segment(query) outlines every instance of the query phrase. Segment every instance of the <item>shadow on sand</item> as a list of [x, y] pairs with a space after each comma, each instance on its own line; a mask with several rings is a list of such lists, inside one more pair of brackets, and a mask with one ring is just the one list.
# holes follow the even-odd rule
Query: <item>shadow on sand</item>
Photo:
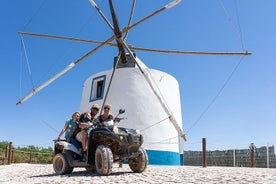
[[[61, 175], [55, 173], [47, 174], [43, 174], [31, 176], [31, 178], [50, 177], [58, 176], [65, 177], [79, 177], [88, 176], [92, 177], [97, 176], [102, 177], [100, 176], [104, 177], [106, 175], [101, 175], [95, 172], [94, 174], [94, 172], [82, 171], [76, 171], [74, 172], [73, 170], [73, 172], [69, 174]], [[119, 171], [121, 172], [115, 172], [110, 174], [109, 176], [116, 176], [128, 174], [133, 173], [134, 172], [128, 171], [123, 172]]]

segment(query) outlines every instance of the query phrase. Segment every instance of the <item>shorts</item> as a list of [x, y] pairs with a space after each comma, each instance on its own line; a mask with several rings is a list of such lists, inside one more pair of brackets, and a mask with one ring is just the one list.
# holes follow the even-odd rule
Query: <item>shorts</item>
[[82, 142], [82, 131], [81, 131], [77, 133], [76, 136], [77, 141]]

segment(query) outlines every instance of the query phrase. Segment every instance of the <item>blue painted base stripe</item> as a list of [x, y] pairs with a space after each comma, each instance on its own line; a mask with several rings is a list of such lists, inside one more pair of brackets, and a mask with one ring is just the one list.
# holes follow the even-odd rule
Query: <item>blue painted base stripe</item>
[[183, 165], [183, 154], [180, 154], [176, 152], [163, 151], [157, 150], [146, 150], [147, 154], [148, 154], [149, 164], [152, 165]]

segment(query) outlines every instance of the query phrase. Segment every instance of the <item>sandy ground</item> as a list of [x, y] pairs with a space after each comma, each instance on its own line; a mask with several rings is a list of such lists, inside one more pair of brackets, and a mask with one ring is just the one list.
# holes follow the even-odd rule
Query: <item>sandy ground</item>
[[134, 173], [129, 169], [128, 165], [123, 165], [123, 168], [119, 168], [117, 164], [114, 164], [112, 174], [108, 176], [101, 176], [95, 173], [89, 173], [83, 168], [75, 168], [71, 174], [67, 175], [58, 175], [54, 173], [53, 168], [51, 164], [14, 164], [10, 165], [4, 165], [0, 166], [0, 184], [13, 184], [17, 183], [28, 184], [60, 184], [58, 183], [67, 184], [72, 183], [81, 184], [92, 183], [99, 184], [120, 183], [118, 184], [127, 183], [169, 183], [183, 183], [187, 184], [191, 183], [202, 184], [200, 183], [217, 184], [228, 183], [247, 184], [276, 184], [276, 169], [258, 168], [209, 167], [205, 168], [188, 166], [150, 166], [142, 173]]

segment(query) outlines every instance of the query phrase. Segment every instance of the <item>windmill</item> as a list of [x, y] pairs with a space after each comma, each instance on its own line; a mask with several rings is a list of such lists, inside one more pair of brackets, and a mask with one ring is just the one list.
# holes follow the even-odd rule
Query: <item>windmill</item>
[[[181, 155], [183, 142], [186, 138], [182, 130], [182, 124], [181, 113], [178, 85], [174, 78], [162, 72], [148, 69], [136, 55], [132, 50], [139, 50], [164, 53], [187, 54], [224, 55], [250, 55], [250, 52], [208, 52], [186, 51], [161, 50], [145, 48], [140, 48], [128, 45], [126, 42], [126, 38], [129, 31], [150, 18], [180, 3], [180, 0], [174, 0], [133, 24], [132, 25], [130, 20], [128, 25], [122, 29], [120, 29], [114, 6], [112, 0], [108, 0], [112, 19], [112, 25], [101, 10], [97, 5], [94, 0], [89, 0], [90, 4], [94, 7], [114, 34], [104, 41], [87, 40], [75, 38], [71, 38], [60, 36], [21, 32], [18, 33], [25, 35], [37, 36], [83, 42], [97, 43], [99, 45], [75, 61], [70, 64], [64, 69], [53, 77], [32, 91], [16, 103], [20, 105], [48, 85], [104, 46], [107, 45], [113, 46], [118, 48], [118, 55], [115, 57], [112, 71], [104, 72], [91, 76], [84, 84], [83, 96], [81, 104], [81, 111], [87, 110], [92, 103], [98, 103], [102, 105], [107, 102], [112, 104], [115, 107], [125, 106], [126, 110], [131, 106], [140, 106], [129, 112], [128, 122], [124, 126], [133, 126], [143, 130], [148, 129], [149, 131], [145, 137], [151, 140], [148, 147], [147, 151], [151, 152], [149, 155], [150, 160], [155, 157], [161, 160], [165, 157], [169, 156], [173, 159]], [[158, 143], [157, 139], [162, 133], [167, 134], [164, 138], [169, 144]], [[154, 131], [150, 128], [153, 124], [157, 127]], [[133, 10], [136, 2], [137, 1], [133, 0], [132, 10]], [[177, 145], [168, 145], [172, 142], [177, 142]], [[175, 164], [175, 161], [167, 161], [166, 164], [171, 163]], [[159, 109], [157, 113], [149, 109]], [[170, 86], [170, 90], [164, 86]], [[179, 103], [175, 105], [175, 101], [178, 101]], [[130, 82], [132, 85], [125, 85]], [[126, 94], [126, 96], [120, 95], [121, 94]], [[132, 11], [130, 18], [134, 12]], [[159, 79], [159, 83], [155, 82]], [[113, 42], [115, 39], [116, 43]]]

